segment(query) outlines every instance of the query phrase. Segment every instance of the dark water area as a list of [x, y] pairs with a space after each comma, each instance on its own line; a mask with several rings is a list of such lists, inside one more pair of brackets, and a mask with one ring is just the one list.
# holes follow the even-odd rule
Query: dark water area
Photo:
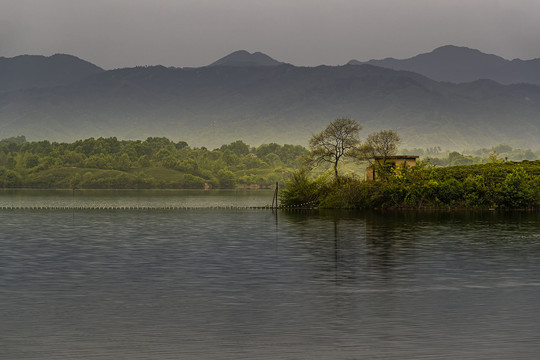
[[221, 210], [204, 208], [187, 210], [100, 211], [84, 210], [0, 210], [0, 359], [441, 359], [533, 359], [540, 350], [540, 213], [456, 212], [384, 212], [370, 213], [319, 211]]

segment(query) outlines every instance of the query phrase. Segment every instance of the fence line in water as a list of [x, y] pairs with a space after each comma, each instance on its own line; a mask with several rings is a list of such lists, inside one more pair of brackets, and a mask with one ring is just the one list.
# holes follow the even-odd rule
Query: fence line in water
[[279, 209], [283, 210], [302, 209], [317, 209], [316, 201], [310, 201], [305, 203], [294, 205], [284, 206], [278, 204], [278, 199], [279, 185], [277, 181], [272, 201], [272, 205], [256, 206], [240, 206], [236, 205], [226, 206], [224, 205], [208, 206], [147, 206], [129, 205], [125, 206], [113, 205], [89, 205], [85, 206], [67, 205], [44, 205], [40, 206], [24, 205], [0, 205], [0, 210], [184, 210], [207, 209], [224, 209], [239, 210], [243, 209], [262, 210], [275, 210]]
[[300, 209], [314, 209], [315, 207], [305, 206], [308, 204], [300, 204], [295, 206], [281, 206], [277, 207], [268, 205], [264, 206], [55, 206], [51, 205], [41, 206], [0, 206], [0, 210], [185, 210], [208, 209], [225, 209], [236, 210], [249, 209], [253, 210]]

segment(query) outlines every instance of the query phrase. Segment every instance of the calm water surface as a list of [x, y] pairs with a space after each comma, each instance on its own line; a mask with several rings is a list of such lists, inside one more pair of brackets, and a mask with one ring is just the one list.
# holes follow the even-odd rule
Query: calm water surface
[[30, 207], [34, 206], [65, 207], [115, 207], [119, 206], [132, 207], [195, 207], [200, 208], [212, 206], [216, 207], [227, 206], [245, 207], [250, 206], [264, 206], [272, 204], [273, 190], [245, 190], [241, 189], [229, 190], [111, 190], [6, 190], [0, 189], [0, 207], [13, 206]]
[[0, 210], [0, 359], [478, 359], [537, 359], [540, 347], [540, 213], [450, 212], [425, 213], [277, 212], [266, 210], [221, 210], [203, 208], [171, 211], [145, 210]]

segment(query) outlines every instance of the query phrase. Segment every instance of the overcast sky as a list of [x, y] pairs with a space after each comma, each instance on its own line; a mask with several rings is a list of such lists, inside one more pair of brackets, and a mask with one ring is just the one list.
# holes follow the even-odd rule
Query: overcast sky
[[107, 69], [139, 65], [192, 66], [204, 66], [235, 50], [261, 51], [278, 60], [298, 65], [314, 66], [322, 64], [341, 65], [354, 58], [363, 61], [388, 57], [405, 58], [449, 44], [474, 48], [510, 59], [517, 58], [525, 59], [540, 58], [540, 0], [240, 0], [0, 0], [0, 56], [10, 57], [22, 54], [51, 55], [55, 53], [72, 54]]

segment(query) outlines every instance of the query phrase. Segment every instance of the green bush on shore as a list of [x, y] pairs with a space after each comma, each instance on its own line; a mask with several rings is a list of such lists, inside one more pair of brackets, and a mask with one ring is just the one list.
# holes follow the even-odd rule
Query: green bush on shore
[[492, 164], [439, 168], [423, 164], [410, 168], [395, 168], [380, 181], [366, 181], [353, 178], [341, 178], [339, 183], [329, 176], [311, 179], [304, 169], [292, 175], [281, 195], [282, 204], [289, 206], [297, 206], [309, 201], [312, 205], [324, 208], [365, 209], [382, 208], [531, 208], [540, 206], [540, 160], [499, 164]]

